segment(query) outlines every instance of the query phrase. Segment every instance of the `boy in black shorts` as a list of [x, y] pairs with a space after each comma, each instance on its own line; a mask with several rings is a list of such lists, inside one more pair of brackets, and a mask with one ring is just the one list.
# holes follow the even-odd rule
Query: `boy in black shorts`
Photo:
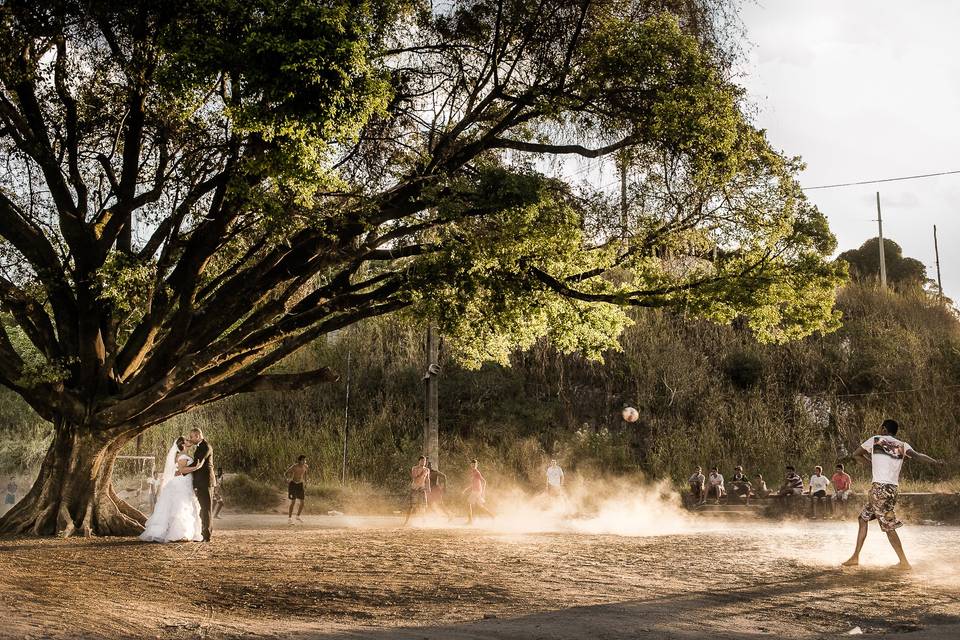
[[288, 468], [286, 474], [286, 478], [288, 481], [288, 497], [290, 501], [288, 516], [288, 524], [293, 524], [293, 512], [295, 504], [299, 500], [299, 509], [297, 510], [296, 521], [302, 523], [301, 514], [303, 510], [305, 497], [305, 479], [309, 468], [307, 464], [305, 455], [300, 455], [296, 463]]

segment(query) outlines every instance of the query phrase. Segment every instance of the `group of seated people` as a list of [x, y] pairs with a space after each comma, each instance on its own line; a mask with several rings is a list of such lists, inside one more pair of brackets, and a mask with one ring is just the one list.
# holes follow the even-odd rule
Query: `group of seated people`
[[[761, 474], [756, 474], [752, 482], [741, 466], [736, 466], [729, 482], [729, 497], [743, 500], [748, 505], [751, 498], [761, 498], [774, 497], [783, 499], [793, 496], [805, 495], [810, 497], [813, 516], [817, 518], [817, 503], [832, 498], [829, 502], [831, 514], [834, 509], [833, 502], [838, 502], [846, 515], [847, 501], [852, 494], [852, 479], [845, 471], [843, 464], [837, 464], [834, 475], [828, 479], [824, 474], [821, 466], [815, 466], [808, 484], [810, 488], [805, 488], [804, 481], [793, 466], [787, 466], [783, 482], [777, 491], [771, 492]], [[718, 467], [713, 467], [708, 476], [704, 476], [699, 465], [688, 481], [691, 496], [695, 504], [705, 504], [708, 499], [714, 498], [718, 505], [721, 498], [728, 495], [728, 489]], [[828, 497], [827, 490], [832, 485], [833, 495]]]

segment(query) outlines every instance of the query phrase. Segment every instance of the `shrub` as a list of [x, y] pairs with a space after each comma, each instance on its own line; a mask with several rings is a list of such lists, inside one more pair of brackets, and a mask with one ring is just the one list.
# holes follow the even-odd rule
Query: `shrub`
[[222, 485], [222, 490], [225, 502], [225, 509], [249, 512], [259, 512], [272, 510], [278, 506], [283, 496], [277, 487], [265, 482], [256, 480], [245, 474], [231, 474], [224, 477]]
[[724, 365], [724, 371], [733, 385], [742, 390], [753, 387], [759, 383], [763, 374], [763, 362], [757, 355], [744, 351], [736, 351], [725, 358]]

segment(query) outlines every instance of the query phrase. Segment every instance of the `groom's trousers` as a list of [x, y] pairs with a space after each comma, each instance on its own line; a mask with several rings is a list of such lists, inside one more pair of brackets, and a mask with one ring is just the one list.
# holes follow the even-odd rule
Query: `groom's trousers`
[[195, 494], [199, 503], [200, 509], [200, 515], [202, 527], [202, 536], [205, 542], [211, 539], [210, 522], [211, 499], [209, 486], [194, 487]]

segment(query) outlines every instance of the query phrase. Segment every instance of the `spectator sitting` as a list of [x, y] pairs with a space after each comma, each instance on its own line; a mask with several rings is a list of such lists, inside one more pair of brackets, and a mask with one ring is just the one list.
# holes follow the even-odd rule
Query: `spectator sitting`
[[691, 495], [695, 504], [700, 504], [705, 500], [704, 489], [706, 479], [702, 472], [702, 467], [697, 466], [694, 474], [688, 479], [688, 483]]
[[776, 495], [781, 498], [796, 495], [802, 495], [804, 490], [802, 478], [796, 472], [794, 466], [787, 466], [786, 469], [785, 479], [783, 484]]
[[713, 495], [716, 499], [715, 504], [719, 504], [720, 498], [725, 495], [724, 478], [719, 472], [719, 467], [713, 467], [707, 479], [706, 494], [703, 501], [704, 502]]
[[852, 494], [852, 480], [849, 474], [846, 473], [843, 464], [837, 464], [835, 472], [831, 479], [834, 488], [834, 492], [832, 499], [842, 505], [842, 514], [845, 518], [847, 514], [847, 505], [849, 498]]
[[[809, 493], [811, 500], [811, 513], [813, 518], [817, 519], [817, 503], [827, 499], [826, 489], [830, 482], [822, 473], [822, 466], [815, 466], [813, 475], [810, 477], [809, 486]], [[832, 502], [830, 504], [832, 509]]]
[[751, 495], [755, 497], [765, 498], [769, 496], [770, 493], [767, 487], [766, 483], [761, 474], [756, 474], [754, 482], [752, 486], [753, 488]]
[[752, 486], [743, 470], [742, 466], [736, 466], [731, 481], [731, 495], [738, 497], [743, 498], [746, 504], [748, 504]]

